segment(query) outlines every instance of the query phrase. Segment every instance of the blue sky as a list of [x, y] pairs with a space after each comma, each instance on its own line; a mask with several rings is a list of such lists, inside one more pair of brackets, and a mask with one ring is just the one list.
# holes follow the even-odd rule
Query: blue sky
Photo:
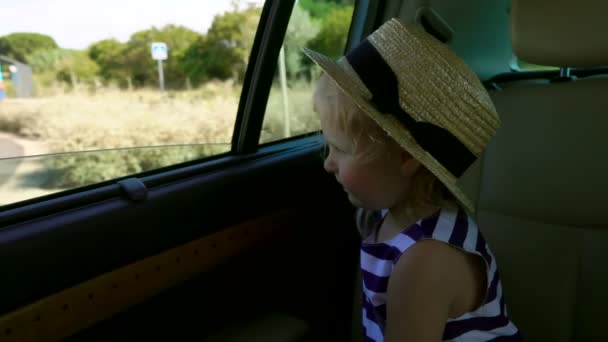
[[[109, 38], [115, 38], [123, 42], [127, 41], [132, 33], [155, 26], [160, 27], [169, 23], [181, 25], [202, 33], [207, 31], [215, 15], [231, 9], [232, 0], [1, 0], [0, 11], [0, 36], [15, 32], [33, 32], [46, 34], [52, 36], [60, 47], [76, 49], [82, 49], [99, 40]], [[255, 2], [263, 5], [264, 0], [240, 0], [240, 3]]]

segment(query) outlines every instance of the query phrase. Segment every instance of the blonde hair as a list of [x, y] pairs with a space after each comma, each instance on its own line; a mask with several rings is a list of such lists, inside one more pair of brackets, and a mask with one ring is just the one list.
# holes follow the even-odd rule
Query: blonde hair
[[[313, 97], [314, 110], [319, 114], [325, 114], [330, 119], [329, 123], [342, 131], [350, 138], [357, 153], [356, 157], [364, 161], [370, 161], [379, 157], [391, 145], [399, 145], [383, 129], [357, 106], [355, 102], [346, 95], [326, 74], [322, 74], [318, 81]], [[442, 182], [424, 166], [422, 164], [412, 178], [408, 195], [408, 208], [409, 214], [417, 216], [417, 213], [424, 213], [433, 208], [452, 207], [458, 207], [459, 205], [456, 199]], [[361, 146], [367, 146], [363, 150]]]
[[419, 213], [426, 213], [430, 210], [441, 208], [460, 208], [459, 203], [455, 197], [439, 179], [425, 167], [422, 165], [412, 177], [408, 194], [409, 202], [408, 208], [413, 216], [417, 217]]
[[[318, 81], [313, 98], [313, 106], [315, 111], [320, 114], [324, 113], [330, 119], [329, 123], [345, 133], [351, 140], [356, 151], [358, 151], [357, 157], [367, 161], [372, 160], [384, 151], [388, 145], [394, 142], [382, 128], [378, 125], [355, 104], [326, 74], [322, 74]], [[368, 148], [361, 148], [365, 146]]]

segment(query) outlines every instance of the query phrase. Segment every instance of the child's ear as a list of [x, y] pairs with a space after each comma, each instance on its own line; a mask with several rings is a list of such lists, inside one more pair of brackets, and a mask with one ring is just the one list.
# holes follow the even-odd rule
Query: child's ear
[[417, 172], [421, 165], [419, 161], [414, 158], [407, 152], [402, 150], [401, 155], [401, 170], [403, 175], [407, 177], [411, 177]]

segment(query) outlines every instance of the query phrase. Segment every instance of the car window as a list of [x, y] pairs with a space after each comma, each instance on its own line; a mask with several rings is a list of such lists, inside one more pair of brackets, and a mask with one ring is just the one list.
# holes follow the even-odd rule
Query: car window
[[51, 5], [42, 0], [3, 3], [2, 13], [12, 13], [2, 18], [0, 34], [0, 206], [64, 190], [71, 189], [166, 166], [229, 152], [243, 80], [264, 2], [224, 0], [204, 1], [191, 0], [159, 1], [141, 1], [95, 0], [86, 2], [58, 1]]
[[559, 67], [551, 66], [547, 66], [539, 65], [527, 62], [518, 58], [514, 55], [511, 64], [511, 69], [514, 71], [522, 72], [527, 71], [534, 71], [553, 70], [557, 70], [561, 69]]
[[344, 53], [354, 10], [354, 0], [298, 0], [293, 8], [283, 45], [277, 63], [277, 67], [268, 101], [259, 143], [267, 143], [308, 133], [319, 131], [320, 127], [319, 120], [312, 107], [312, 95], [314, 82], [320, 74], [319, 68], [306, 58], [302, 51], [305, 46], [335, 59]]

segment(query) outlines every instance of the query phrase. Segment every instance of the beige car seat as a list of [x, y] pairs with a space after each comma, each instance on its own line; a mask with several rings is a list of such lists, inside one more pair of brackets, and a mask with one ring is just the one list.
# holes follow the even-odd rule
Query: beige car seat
[[503, 123], [486, 151], [481, 166], [477, 220], [497, 258], [510, 315], [521, 330], [526, 341], [595, 341], [606, 340], [604, 324], [608, 323], [608, 166], [608, 74], [576, 79], [568, 76], [568, 67], [591, 67], [608, 65], [608, 2], [603, 0], [566, 1], [562, 0], [512, 0], [512, 46], [518, 58], [534, 64], [562, 67], [561, 78], [550, 80], [530, 80], [499, 84], [502, 90], [490, 92]]

